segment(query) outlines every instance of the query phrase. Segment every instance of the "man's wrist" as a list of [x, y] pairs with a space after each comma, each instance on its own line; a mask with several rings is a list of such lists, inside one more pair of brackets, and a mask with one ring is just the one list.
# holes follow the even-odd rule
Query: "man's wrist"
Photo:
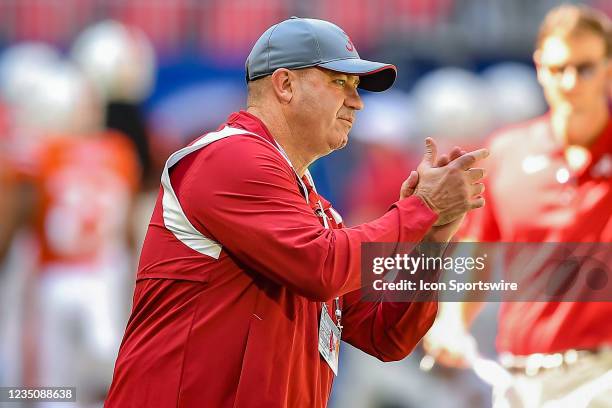
[[418, 191], [415, 191], [413, 195], [421, 199], [423, 202], [427, 207], [438, 215], [440, 215], [440, 212], [438, 208], [432, 203], [430, 199], [423, 194], [417, 190]]
[[427, 256], [432, 257], [440, 257], [444, 255], [449, 244], [449, 241], [426, 241], [424, 238], [420, 243], [416, 245], [415, 249], [418, 254]]
[[439, 226], [433, 226], [426, 234], [423, 238], [422, 243], [448, 243], [452, 236], [442, 228]]

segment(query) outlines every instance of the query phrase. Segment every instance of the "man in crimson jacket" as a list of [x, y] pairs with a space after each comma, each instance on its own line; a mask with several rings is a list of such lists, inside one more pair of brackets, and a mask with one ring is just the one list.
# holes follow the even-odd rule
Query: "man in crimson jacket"
[[362, 242], [393, 242], [448, 241], [468, 210], [482, 206], [482, 169], [471, 168], [488, 153], [484, 150], [466, 153], [456, 147], [450, 154], [437, 157], [435, 142], [428, 138], [424, 161], [402, 186], [399, 199], [383, 217], [353, 228], [344, 228], [340, 216], [315, 189], [307, 167], [318, 158], [344, 146], [357, 111], [364, 107], [356, 88], [382, 92], [391, 86], [397, 73], [394, 66], [360, 59], [349, 37], [336, 25], [320, 20], [291, 18], [268, 29], [256, 43], [246, 63], [249, 93], [247, 110], [232, 114], [217, 131], [205, 135], [170, 157], [162, 174], [162, 186], [144, 244], [139, 266], [132, 313], [116, 364], [113, 382], [106, 403], [106, 407], [326, 407], [337, 366], [339, 338], [384, 361], [401, 359], [409, 353], [434, 321], [437, 303], [366, 303], [360, 301], [360, 247]]

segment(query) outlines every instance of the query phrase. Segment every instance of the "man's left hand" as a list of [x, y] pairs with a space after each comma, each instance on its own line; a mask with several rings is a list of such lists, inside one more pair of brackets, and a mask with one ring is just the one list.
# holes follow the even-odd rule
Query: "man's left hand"
[[[448, 242], [459, 229], [465, 217], [465, 213], [464, 215], [453, 221], [447, 224], [438, 226], [433, 226], [424, 238], [423, 242]], [[418, 171], [412, 171], [409, 176], [404, 182], [401, 187], [400, 194], [400, 199], [406, 198], [412, 195], [414, 192], [418, 183]], [[455, 146], [448, 155], [444, 154], [436, 158], [435, 165], [437, 167], [442, 167], [446, 165], [450, 162], [467, 153], [459, 147]]]

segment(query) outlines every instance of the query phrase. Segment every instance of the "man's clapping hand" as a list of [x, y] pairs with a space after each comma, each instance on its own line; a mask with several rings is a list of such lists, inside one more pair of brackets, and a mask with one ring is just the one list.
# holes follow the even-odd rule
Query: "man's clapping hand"
[[468, 153], [458, 147], [454, 147], [448, 155], [444, 154], [438, 156], [436, 142], [429, 137], [426, 141], [426, 151], [423, 159], [417, 170], [412, 172], [402, 185], [400, 192], [400, 200], [415, 194], [420, 197], [435, 211], [439, 214], [439, 219], [428, 235], [428, 241], [446, 241], [454, 235], [461, 225], [467, 211], [484, 206], [484, 199], [480, 196], [484, 190], [484, 186], [481, 181], [484, 176], [484, 170], [480, 168], [472, 168], [478, 161], [487, 157], [489, 152], [485, 149], [481, 149]]
[[489, 153], [487, 149], [480, 149], [466, 153], [456, 146], [448, 155], [437, 156], [437, 145], [431, 137], [425, 140], [426, 150], [424, 156], [416, 171], [411, 174], [402, 186], [400, 196], [405, 196], [413, 194], [419, 197], [434, 211], [439, 215], [436, 226], [447, 224], [461, 217], [470, 210], [484, 206], [484, 198], [480, 195], [485, 191], [481, 180], [484, 176], [484, 169], [472, 167], [479, 161], [487, 157]]

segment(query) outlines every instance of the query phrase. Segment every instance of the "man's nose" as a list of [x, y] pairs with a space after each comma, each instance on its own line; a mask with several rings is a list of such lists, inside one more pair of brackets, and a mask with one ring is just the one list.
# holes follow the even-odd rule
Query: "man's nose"
[[353, 88], [348, 91], [348, 95], [345, 99], [345, 106], [355, 110], [362, 110], [364, 106], [364, 104], [357, 90], [357, 88]]
[[568, 67], [562, 72], [561, 82], [561, 88], [568, 91], [573, 89], [576, 85], [577, 79], [577, 71], [575, 67]]

